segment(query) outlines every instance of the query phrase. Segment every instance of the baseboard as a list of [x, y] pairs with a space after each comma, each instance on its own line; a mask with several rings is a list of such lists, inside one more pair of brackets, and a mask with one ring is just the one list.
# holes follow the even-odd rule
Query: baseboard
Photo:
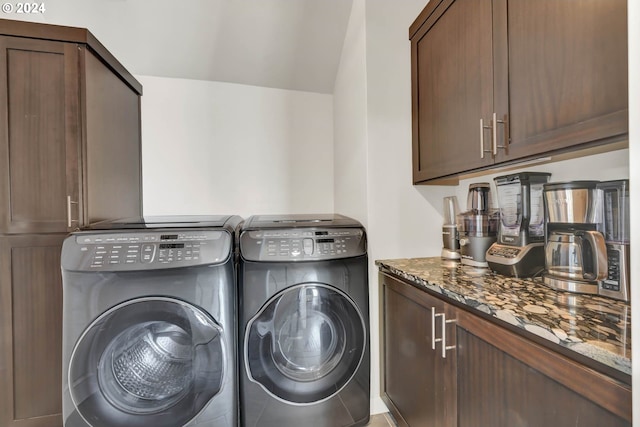
[[385, 404], [379, 396], [376, 396], [371, 398], [370, 405], [370, 414], [373, 415], [388, 412], [388, 409]]

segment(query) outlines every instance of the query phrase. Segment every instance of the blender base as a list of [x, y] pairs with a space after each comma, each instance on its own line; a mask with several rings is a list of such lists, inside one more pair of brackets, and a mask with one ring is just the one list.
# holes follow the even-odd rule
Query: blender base
[[544, 247], [544, 242], [531, 243], [525, 246], [513, 246], [502, 244], [495, 242], [489, 249], [486, 254], [486, 259], [491, 269], [500, 274], [507, 276], [519, 278], [533, 277], [537, 276], [544, 271], [545, 260]]
[[487, 268], [489, 267], [487, 262], [485, 261], [477, 261], [473, 259], [469, 258], [462, 257], [461, 260], [461, 264], [479, 268]]
[[441, 258], [444, 259], [456, 260], [460, 260], [461, 257], [459, 251], [455, 250], [451, 250], [446, 248], [443, 248], [441, 252]]

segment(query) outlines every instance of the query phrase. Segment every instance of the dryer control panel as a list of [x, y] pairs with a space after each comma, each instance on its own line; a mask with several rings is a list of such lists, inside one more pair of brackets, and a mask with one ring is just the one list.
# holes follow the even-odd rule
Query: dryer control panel
[[62, 265], [64, 269], [79, 271], [125, 271], [183, 267], [223, 263], [228, 259], [232, 251], [232, 241], [229, 232], [218, 230], [144, 230], [136, 231], [75, 233], [64, 241]]
[[293, 229], [272, 229], [244, 231], [240, 237], [240, 250], [242, 258], [252, 261], [315, 261], [354, 257], [366, 254], [366, 239], [364, 231], [360, 228], [295, 228]]

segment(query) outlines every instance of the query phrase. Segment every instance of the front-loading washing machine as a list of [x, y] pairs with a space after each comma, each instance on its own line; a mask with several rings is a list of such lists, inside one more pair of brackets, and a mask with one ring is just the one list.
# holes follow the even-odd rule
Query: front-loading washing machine
[[237, 329], [235, 325], [237, 301], [235, 273], [235, 232], [242, 219], [236, 216], [189, 217], [151, 217], [97, 224], [100, 229], [73, 233], [64, 241], [61, 259], [63, 282], [63, 418], [65, 427], [172, 427], [195, 426], [236, 427], [238, 422], [236, 357]]
[[365, 230], [359, 222], [337, 214], [322, 215], [252, 216], [241, 227], [239, 242], [239, 317], [241, 425], [249, 427], [332, 427], [365, 425], [369, 422], [370, 402], [370, 373], [367, 253]]

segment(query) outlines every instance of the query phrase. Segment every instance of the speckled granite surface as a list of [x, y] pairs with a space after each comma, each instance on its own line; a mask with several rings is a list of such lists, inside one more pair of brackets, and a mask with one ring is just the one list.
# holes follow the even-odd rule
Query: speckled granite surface
[[603, 297], [574, 294], [553, 290], [545, 286], [540, 279], [515, 279], [496, 274], [487, 269], [478, 269], [435, 258], [376, 260], [377, 265], [400, 277], [438, 293], [551, 341], [627, 374], [631, 375], [631, 309], [627, 304]]

